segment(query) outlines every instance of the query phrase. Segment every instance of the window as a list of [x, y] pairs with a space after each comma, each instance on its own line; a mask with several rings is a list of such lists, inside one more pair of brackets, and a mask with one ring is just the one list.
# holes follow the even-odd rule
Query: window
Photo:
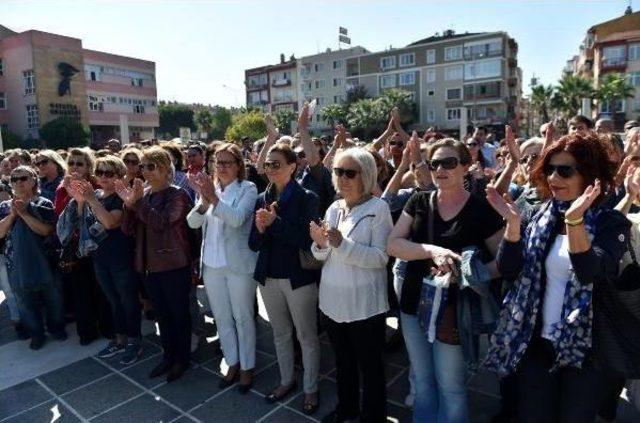
[[464, 74], [464, 79], [467, 80], [495, 77], [500, 77], [502, 73], [501, 64], [501, 59], [493, 59], [479, 62], [473, 62], [465, 65]]
[[36, 105], [27, 105], [26, 107], [27, 123], [27, 128], [30, 129], [38, 129], [39, 127], [39, 123], [38, 106]]
[[137, 105], [133, 106], [133, 113], [138, 114], [144, 114], [145, 112], [145, 107], [141, 105]]
[[[616, 102], [615, 112], [618, 113], [624, 113], [626, 104], [624, 99], [617, 99]], [[600, 109], [601, 113], [612, 113], [611, 107], [609, 102], [601, 102], [600, 107]]]
[[447, 120], [451, 121], [454, 120], [459, 120], [460, 118], [460, 108], [456, 108], [452, 109], [447, 109]]
[[342, 95], [337, 95], [333, 97], [333, 102], [336, 103], [340, 103], [344, 102], [344, 96]]
[[316, 80], [315, 83], [315, 89], [324, 89], [325, 87], [325, 80]]
[[434, 122], [435, 122], [435, 109], [434, 109], [430, 108], [432, 109], [427, 109], [427, 122], [431, 123]]
[[254, 92], [249, 92], [249, 103], [252, 104], [258, 104], [260, 101], [260, 92], [258, 91]]
[[6, 99], [6, 95], [4, 92], [0, 92], [0, 110], [5, 110], [7, 107]]
[[445, 48], [445, 61], [452, 61], [461, 60], [462, 58], [463, 53], [463, 49], [461, 45], [457, 46], [449, 47]]
[[487, 44], [487, 48], [488, 54], [489, 56], [502, 55], [502, 42], [503, 41], [499, 40]]
[[635, 99], [634, 102], [633, 107], [633, 111], [636, 112], [640, 112], [640, 99]]
[[462, 64], [457, 66], [450, 66], [445, 68], [445, 80], [449, 81], [454, 80], [459, 80], [463, 79], [463, 68]]
[[248, 80], [248, 84], [249, 88], [258, 87], [265, 85], [267, 85], [267, 75], [268, 74], [264, 73], [262, 74], [249, 76]]
[[131, 80], [131, 84], [132, 86], [141, 87], [143, 86], [143, 79], [141, 78], [132, 78]]
[[3, 76], [3, 71], [4, 71], [2, 58], [0, 58], [0, 76]]
[[636, 87], [640, 87], [640, 72], [634, 72], [627, 75], [627, 76], [629, 84]]
[[380, 60], [380, 66], [383, 70], [395, 68], [396, 66], [396, 61], [395, 56], [388, 56], [386, 57], [382, 57]]
[[391, 88], [396, 86], [396, 79], [395, 75], [383, 75], [385, 76], [380, 76], [380, 88]]
[[321, 123], [323, 121], [322, 116], [321, 114], [316, 114], [316, 121], [317, 123]]
[[413, 53], [408, 53], [404, 54], [401, 54], [399, 57], [400, 67], [412, 66], [415, 65], [415, 54]]
[[344, 84], [344, 79], [342, 78], [333, 78], [333, 85], [334, 87], [341, 86]]
[[415, 85], [415, 73], [413, 72], [405, 72], [407, 73], [403, 73], [399, 74], [399, 86]]
[[321, 106], [325, 105], [325, 98], [323, 97], [318, 97], [316, 98], [317, 102], [317, 106]]
[[461, 100], [462, 98], [462, 89], [460, 88], [453, 88], [451, 89], [447, 89], [446, 94], [446, 99], [449, 100]]
[[429, 64], [434, 64], [436, 61], [436, 54], [434, 49], [430, 49], [426, 51], [426, 63]]
[[427, 92], [427, 96], [434, 96], [435, 94], [435, 90], [428, 90]]
[[333, 69], [341, 69], [343, 66], [344, 60], [340, 59], [341, 60], [334, 60], [333, 63]]
[[624, 64], [626, 60], [626, 50], [625, 46], [614, 46], [610, 47], [605, 47], [603, 51], [602, 66], [612, 66]]
[[427, 84], [428, 83], [432, 83], [436, 81], [436, 70], [434, 69], [428, 69], [426, 75]]
[[[628, 47], [628, 57], [629, 61], [633, 61], [640, 60], [640, 43], [633, 43], [635, 44], [630, 44]], [[0, 75], [2, 75], [2, 69], [1, 58], [0, 61]]]
[[314, 66], [314, 71], [316, 72], [320, 72], [324, 70], [324, 63], [315, 63]]
[[26, 70], [28, 71], [23, 71], [23, 82], [24, 94], [26, 95], [35, 93], [35, 82], [34, 71], [32, 70]]
[[104, 103], [99, 101], [98, 97], [92, 96], [88, 96], [88, 107], [90, 111], [104, 112]]

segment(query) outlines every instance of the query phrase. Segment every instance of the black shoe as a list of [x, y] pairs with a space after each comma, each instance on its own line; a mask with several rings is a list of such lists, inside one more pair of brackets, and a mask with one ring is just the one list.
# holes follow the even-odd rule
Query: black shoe
[[149, 374], [149, 378], [155, 378], [160, 376], [164, 374], [169, 371], [169, 370], [172, 366], [172, 362], [166, 359], [163, 359], [161, 363], [154, 368]]
[[180, 378], [189, 368], [190, 367], [188, 363], [187, 364], [183, 363], [175, 363], [168, 371], [166, 379], [167, 383], [170, 383]]
[[42, 348], [45, 343], [45, 337], [43, 336], [35, 336], [31, 338], [30, 347], [29, 345], [30, 349], [34, 350], [38, 350]]
[[244, 395], [245, 394], [249, 392], [249, 391], [252, 387], [252, 382], [251, 382], [247, 384], [238, 384], [238, 388], [237, 388], [239, 393]]
[[31, 337], [28, 331], [22, 322], [18, 322], [14, 327], [16, 334], [17, 338], [21, 340], [26, 340], [30, 338]]

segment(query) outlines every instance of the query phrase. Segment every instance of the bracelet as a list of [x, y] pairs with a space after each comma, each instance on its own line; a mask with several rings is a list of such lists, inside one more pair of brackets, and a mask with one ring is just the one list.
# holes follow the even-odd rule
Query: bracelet
[[583, 223], [584, 221], [584, 217], [580, 217], [579, 219], [572, 220], [565, 218], [564, 221], [566, 225], [571, 226], [577, 226]]

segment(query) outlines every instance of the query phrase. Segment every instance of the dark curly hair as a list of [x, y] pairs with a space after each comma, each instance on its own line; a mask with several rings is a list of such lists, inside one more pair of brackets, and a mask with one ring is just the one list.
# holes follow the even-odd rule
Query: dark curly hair
[[531, 181], [536, 187], [540, 196], [546, 199], [551, 197], [549, 185], [544, 169], [554, 155], [563, 152], [567, 152], [573, 156], [577, 164], [576, 169], [584, 179], [585, 187], [594, 183], [597, 178], [601, 181], [602, 191], [596, 202], [600, 202], [605, 194], [614, 188], [614, 179], [616, 172], [616, 164], [610, 161], [610, 151], [612, 147], [594, 133], [590, 133], [585, 136], [577, 134], [566, 135], [557, 140], [542, 153], [542, 157], [536, 164], [532, 172]]

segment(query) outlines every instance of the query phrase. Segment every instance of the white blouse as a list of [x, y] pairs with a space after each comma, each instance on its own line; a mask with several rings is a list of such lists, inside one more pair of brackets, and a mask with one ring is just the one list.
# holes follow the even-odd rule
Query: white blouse
[[[212, 268], [221, 268], [227, 266], [227, 259], [225, 250], [223, 232], [224, 222], [218, 217], [213, 214], [214, 206], [210, 205], [205, 215], [209, 229], [207, 230], [202, 260], [205, 265]], [[236, 180], [228, 185], [224, 191], [216, 181], [215, 188], [215, 192], [220, 202], [230, 205], [235, 197], [240, 186], [239, 182]]]
[[393, 225], [388, 205], [377, 197], [373, 197], [367, 201], [349, 210], [345, 208], [343, 199], [335, 201], [326, 212], [325, 221], [341, 231], [343, 239], [339, 247], [312, 245], [311, 250], [316, 258], [324, 261], [319, 292], [319, 306], [322, 312], [333, 320], [339, 323], [359, 321], [383, 313], [389, 310], [387, 291], [387, 275], [386, 266], [388, 259], [386, 244]]

